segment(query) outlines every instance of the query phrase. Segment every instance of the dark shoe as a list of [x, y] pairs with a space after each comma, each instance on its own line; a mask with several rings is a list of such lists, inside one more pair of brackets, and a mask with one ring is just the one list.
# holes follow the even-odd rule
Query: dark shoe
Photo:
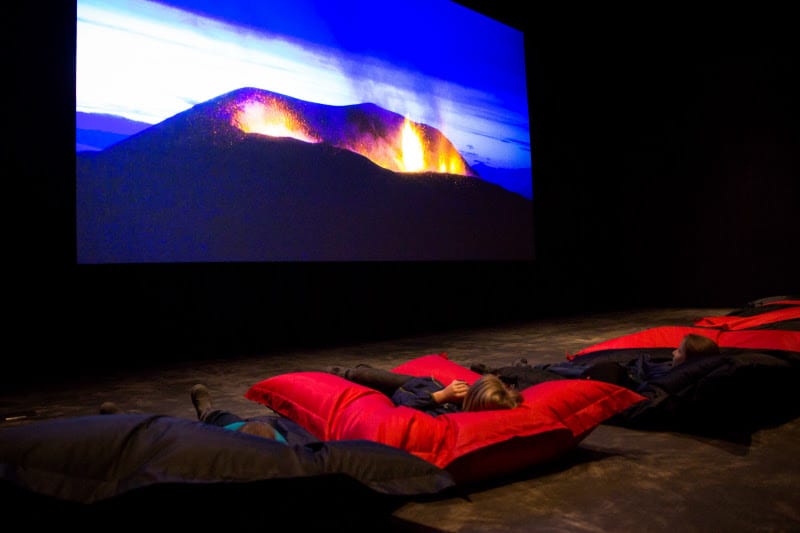
[[485, 364], [481, 363], [475, 363], [470, 366], [470, 370], [479, 374], [485, 374], [489, 373], [489, 369], [488, 368]]
[[517, 367], [529, 366], [528, 365], [528, 360], [525, 358], [519, 358], [513, 362], [512, 366]]
[[102, 403], [98, 412], [102, 415], [115, 414], [120, 414], [124, 412], [113, 402], [108, 401]]
[[336, 366], [326, 367], [325, 372], [336, 375], [341, 377], [345, 377], [344, 376], [346, 369], [341, 367]]
[[191, 398], [199, 420], [203, 420], [203, 415], [212, 409], [212, 405], [210, 393], [207, 387], [202, 384], [195, 384], [191, 390]]

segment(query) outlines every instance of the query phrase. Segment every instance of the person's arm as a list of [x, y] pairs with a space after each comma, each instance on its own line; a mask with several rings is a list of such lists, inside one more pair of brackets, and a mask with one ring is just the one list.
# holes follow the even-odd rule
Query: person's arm
[[[455, 381], [446, 387], [431, 377], [416, 377], [409, 380], [402, 386], [398, 388], [392, 396], [393, 402], [397, 405], [405, 406], [424, 411], [428, 411], [448, 402], [459, 403], [465, 394], [468, 387], [464, 382]], [[463, 386], [458, 383], [463, 383]]]
[[433, 399], [437, 404], [450, 403], [460, 403], [466, 395], [469, 388], [469, 386], [465, 381], [459, 380], [454, 380], [443, 389], [433, 392], [431, 395]]

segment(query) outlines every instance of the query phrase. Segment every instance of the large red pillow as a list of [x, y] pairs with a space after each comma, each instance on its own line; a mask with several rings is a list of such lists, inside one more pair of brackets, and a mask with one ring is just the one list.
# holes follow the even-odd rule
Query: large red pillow
[[[751, 316], [742, 316], [730, 315], [706, 317], [696, 321], [694, 325], [702, 327], [711, 327], [726, 330], [741, 330], [773, 326], [779, 330], [782, 322], [800, 319], [800, 303], [789, 307], [783, 307], [776, 309], [770, 309], [766, 306], [764, 311], [758, 314]], [[789, 305], [789, 301], [784, 305]]]
[[[415, 409], [395, 406], [389, 398], [381, 393], [331, 374], [320, 372], [295, 372], [272, 377], [252, 385], [245, 395], [248, 399], [261, 403], [302, 426], [321, 440], [365, 439], [398, 447], [449, 471], [458, 482], [471, 482], [507, 474], [551, 460], [572, 449], [601, 422], [646, 398], [634, 392], [612, 384], [590, 380], [557, 380], [536, 385], [521, 391], [525, 401], [513, 410], [453, 413], [434, 417]], [[471, 383], [480, 378], [478, 374], [450, 360], [446, 354], [434, 354], [411, 360], [395, 368], [396, 372], [420, 376], [429, 374], [445, 384], [456, 377]]]
[[641, 348], [675, 348], [679, 346], [684, 336], [691, 333], [705, 336], [715, 341], [720, 348], [738, 348], [752, 350], [774, 350], [790, 352], [800, 352], [800, 331], [773, 329], [747, 329], [725, 330], [709, 328], [682, 326], [659, 326], [597, 343], [568, 356], [567, 359], [572, 361], [581, 356], [606, 350], [615, 350]]

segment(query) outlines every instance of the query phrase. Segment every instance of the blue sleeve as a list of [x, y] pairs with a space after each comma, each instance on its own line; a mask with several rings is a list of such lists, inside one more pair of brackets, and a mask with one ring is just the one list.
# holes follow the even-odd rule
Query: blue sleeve
[[664, 361], [652, 360], [649, 354], [643, 354], [636, 359], [634, 367], [631, 373], [633, 378], [640, 382], [645, 382], [655, 380], [664, 376], [672, 370], [672, 360]]
[[417, 377], [409, 380], [396, 390], [391, 399], [397, 406], [404, 406], [420, 410], [425, 411], [438, 407], [440, 405], [432, 398], [432, 393], [445, 388], [437, 381], [431, 377]]

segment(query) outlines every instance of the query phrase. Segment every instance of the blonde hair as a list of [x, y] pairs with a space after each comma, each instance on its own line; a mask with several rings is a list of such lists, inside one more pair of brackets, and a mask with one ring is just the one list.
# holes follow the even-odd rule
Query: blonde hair
[[500, 409], [509, 409], [517, 407], [523, 400], [522, 396], [520, 392], [507, 386], [499, 377], [493, 374], [484, 374], [470, 387], [463, 401], [462, 407], [464, 411], [482, 411]]

